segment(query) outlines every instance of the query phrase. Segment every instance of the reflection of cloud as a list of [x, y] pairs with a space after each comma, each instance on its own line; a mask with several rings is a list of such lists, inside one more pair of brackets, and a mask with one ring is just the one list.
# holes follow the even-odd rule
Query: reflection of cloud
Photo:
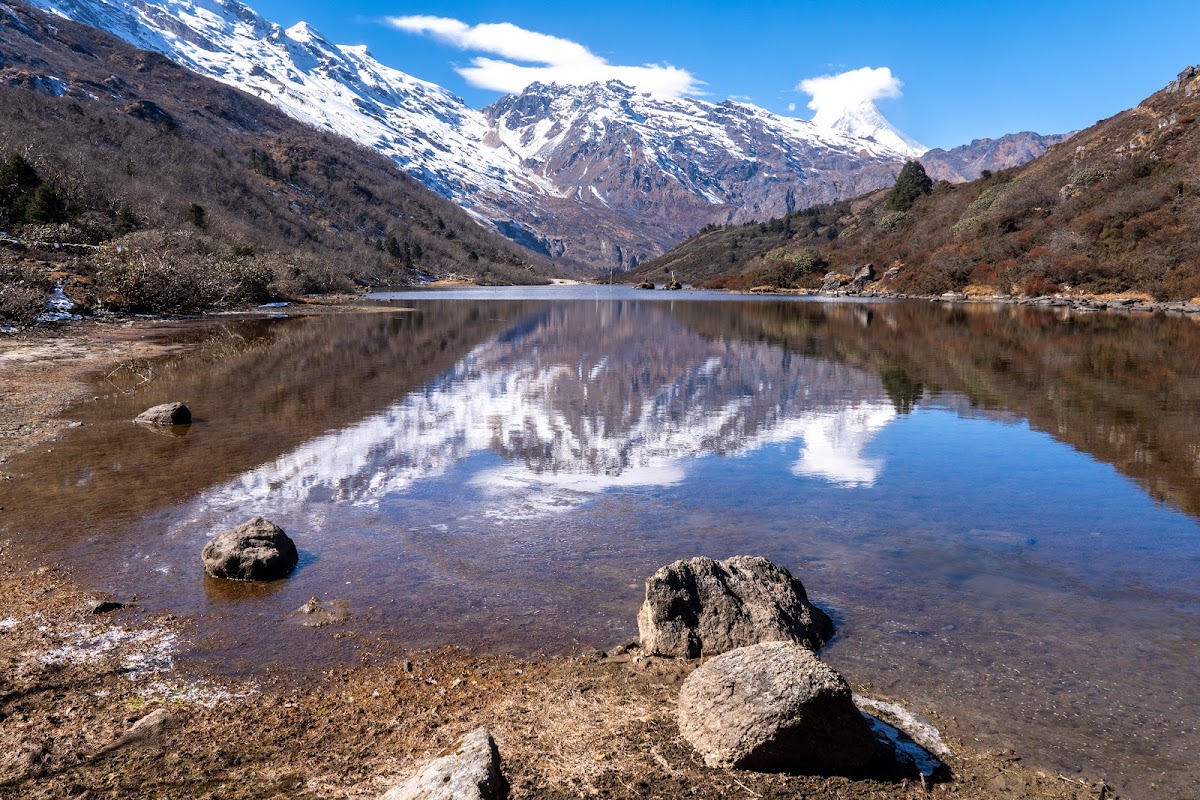
[[895, 409], [890, 404], [864, 404], [826, 413], [815, 414], [804, 422], [804, 447], [798, 460], [792, 470], [795, 475], [821, 478], [842, 486], [870, 486], [875, 483], [883, 465], [881, 459], [864, 459], [863, 451], [877, 433], [897, 416]]

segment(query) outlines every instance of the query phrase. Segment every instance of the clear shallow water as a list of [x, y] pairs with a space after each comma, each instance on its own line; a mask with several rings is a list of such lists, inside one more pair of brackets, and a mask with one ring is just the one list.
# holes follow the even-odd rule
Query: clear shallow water
[[[950, 732], [984, 749], [1012, 747], [1036, 765], [1108, 779], [1137, 797], [1183, 797], [1197, 784], [1200, 627], [1200, 372], [1194, 360], [1200, 329], [1192, 320], [1058, 314], [1022, 309], [953, 308], [923, 303], [834, 304], [573, 287], [396, 296], [408, 312], [228, 323], [192, 332], [200, 350], [155, 364], [153, 384], [71, 410], [85, 425], [44, 453], [13, 461], [2, 532], [48, 559], [69, 562], [87, 582], [195, 620], [196, 657], [231, 671], [318, 665], [356, 657], [372, 641], [417, 647], [449, 643], [524, 653], [610, 645], [634, 635], [644, 576], [677, 557], [761, 554], [789, 567], [839, 622], [839, 637], [824, 656], [850, 679], [949, 720]], [[204, 579], [197, 554], [208, 537], [255, 514], [267, 515], [293, 534], [302, 552], [301, 567], [289, 581], [261, 590]], [[152, 403], [185, 398], [200, 420], [181, 437], [157, 435], [127, 421]], [[337, 628], [303, 629], [290, 614], [312, 595], [349, 602], [351, 621]]]

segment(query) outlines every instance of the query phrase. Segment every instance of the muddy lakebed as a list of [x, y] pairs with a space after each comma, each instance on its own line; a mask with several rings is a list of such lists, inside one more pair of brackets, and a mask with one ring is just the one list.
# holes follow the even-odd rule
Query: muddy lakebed
[[[177, 658], [234, 677], [268, 669], [303, 671], [354, 660], [366, 641], [410, 649], [456, 644], [484, 653], [559, 654], [612, 646], [634, 636], [645, 576], [676, 558], [759, 554], [791, 569], [839, 627], [822, 657], [849, 678], [943, 721], [959, 739], [981, 750], [1015, 749], [1027, 762], [1066, 775], [1103, 779], [1133, 797], [1185, 797], [1200, 783], [1200, 668], [1200, 325], [1188, 318], [917, 302], [844, 303], [586, 287], [387, 294], [376, 313], [216, 320], [180, 330], [184, 350], [126, 364], [97, 378], [94, 398], [63, 413], [80, 426], [5, 465], [0, 534], [27, 556], [68, 565], [82, 584], [189, 622], [188, 646]], [[260, 513], [284, 527], [300, 547], [300, 566], [288, 580], [262, 587], [205, 578], [198, 554], [209, 537]], [[186, 400], [196, 421], [176, 431], [155, 430], [130, 422], [145, 407]], [[307, 627], [294, 612], [314, 596], [337, 615], [336, 636]]]

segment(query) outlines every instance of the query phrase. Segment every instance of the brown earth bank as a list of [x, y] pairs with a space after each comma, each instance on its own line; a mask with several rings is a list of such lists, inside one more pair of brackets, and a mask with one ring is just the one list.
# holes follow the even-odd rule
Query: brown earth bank
[[[175, 665], [175, 655], [186, 651], [190, 628], [185, 620], [142, 613], [134, 596], [125, 608], [104, 612], [97, 597], [73, 580], [69, 567], [17, 560], [6, 543], [0, 543], [0, 798], [237, 797], [375, 797], [479, 724], [489, 726], [496, 738], [515, 797], [573, 797], [924, 798], [1114, 798], [1107, 786], [1025, 767], [1016, 752], [975, 753], [949, 735], [951, 780], [941, 783], [790, 776], [709, 769], [680, 737], [674, 718], [679, 685], [699, 662], [640, 657], [636, 651], [604, 656], [600, 653], [528, 661], [448, 649], [415, 653], [392, 652], [348, 637], [345, 666], [304, 675], [269, 671], [240, 682]], [[88, 397], [97, 378], [128, 361], [163, 352], [165, 335], [193, 322], [144, 321], [106, 325], [87, 323], [36, 336], [0, 339], [0, 459], [30, 447], [53, 447], [53, 436], [71, 424], [60, 413]], [[127, 736], [132, 724], [161, 709], [168, 713], [162, 725]], [[313, 635], [342, 636], [335, 621]]]

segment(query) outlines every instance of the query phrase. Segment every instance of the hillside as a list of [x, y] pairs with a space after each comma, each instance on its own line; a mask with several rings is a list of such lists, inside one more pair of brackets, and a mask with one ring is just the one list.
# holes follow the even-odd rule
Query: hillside
[[336, 44], [303, 21], [287, 29], [234, 0], [31, 0], [32, 4], [60, 16], [97, 27], [222, 83], [240, 88], [319, 130], [340, 134], [387, 157], [418, 180], [464, 208], [483, 223], [567, 268], [589, 274], [625, 269], [666, 251], [706, 224], [757, 220], [889, 185], [905, 160], [926, 150], [889, 124], [872, 101], [854, 101], [812, 121], [775, 114], [749, 103], [655, 96], [615, 80], [579, 85], [534, 83], [484, 109], [474, 109], [446, 89], [379, 62], [364, 46]]
[[[544, 282], [553, 270], [549, 262], [480, 227], [471, 216], [398, 170], [390, 160], [339, 137], [311, 129], [264, 102], [184, 69], [161, 56], [138, 50], [99, 30], [45, 15], [22, 5], [0, 6], [0, 228], [9, 240], [0, 247], [0, 303], [9, 319], [26, 314], [32, 298], [45, 296], [47, 267], [76, 276], [66, 292], [78, 303], [118, 310], [189, 310], [376, 284], [408, 283], [422, 276], [459, 274], [494, 283]], [[19, 242], [66, 243], [67, 247], [22, 246]]]
[[848, 201], [810, 208], [766, 223], [706, 230], [675, 250], [628, 275], [627, 280], [658, 279], [673, 272], [681, 281], [736, 288], [766, 285], [815, 289], [825, 286], [842, 289], [857, 269], [871, 263], [874, 281], [867, 291], [929, 295], [968, 290], [978, 293], [1036, 295], [1070, 291], [1092, 293], [1145, 292], [1159, 299], [1185, 299], [1200, 295], [1200, 125], [1200, 70], [1188, 67], [1175, 81], [1137, 106], [1078, 133], [1030, 163], [961, 185], [939, 182], [899, 203], [883, 190]]

